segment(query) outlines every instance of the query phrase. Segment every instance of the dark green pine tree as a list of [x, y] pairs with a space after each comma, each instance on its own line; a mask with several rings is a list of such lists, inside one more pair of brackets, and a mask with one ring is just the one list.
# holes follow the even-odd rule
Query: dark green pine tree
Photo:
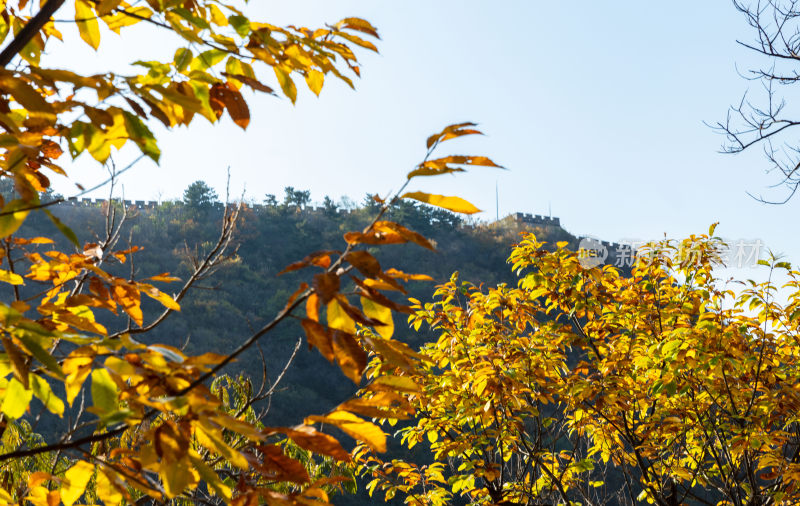
[[191, 184], [184, 190], [183, 197], [183, 202], [186, 207], [198, 211], [206, 211], [212, 208], [214, 203], [218, 202], [218, 194], [202, 180], [198, 180]]

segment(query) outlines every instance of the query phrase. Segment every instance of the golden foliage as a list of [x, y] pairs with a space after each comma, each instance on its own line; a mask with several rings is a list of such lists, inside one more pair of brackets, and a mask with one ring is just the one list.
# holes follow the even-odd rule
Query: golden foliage
[[[130, 26], [141, 24], [168, 33], [177, 44], [171, 61], [136, 61], [131, 75], [104, 73], [89, 75], [39, 65], [50, 41], [63, 38], [50, 16], [63, 2], [52, 0], [35, 6], [23, 1], [2, 3], [0, 38], [15, 37], [0, 57], [7, 63], [0, 74], [0, 178], [12, 180], [18, 199], [0, 202], [0, 238], [5, 248], [0, 280], [13, 295], [13, 302], [1, 302], [0, 407], [3, 435], [0, 445], [0, 501], [42, 504], [89, 502], [116, 504], [146, 496], [157, 502], [179, 498], [192, 502], [200, 491], [230, 504], [325, 504], [342, 477], [311, 476], [312, 453], [341, 462], [351, 459], [335, 438], [317, 431], [310, 424], [332, 425], [377, 451], [385, 450], [385, 433], [367, 418], [379, 413], [388, 417], [407, 417], [413, 410], [400, 394], [413, 387], [400, 377], [374, 384], [372, 400], [346, 402], [330, 413], [308, 417], [306, 426], [265, 428], [251, 408], [258, 396], [244, 379], [227, 389], [219, 386], [219, 370], [304, 305], [307, 317], [301, 321], [309, 342], [359, 384], [370, 353], [411, 369], [420, 357], [406, 346], [392, 339], [393, 311], [411, 311], [381, 293], [386, 290], [404, 291], [402, 282], [426, 277], [383, 268], [362, 245], [412, 242], [433, 250], [433, 245], [418, 233], [381, 218], [403, 192], [386, 199], [374, 221], [362, 231], [346, 233], [345, 250], [314, 253], [286, 269], [321, 269], [297, 290], [273, 321], [245, 339], [233, 354], [188, 356], [173, 346], [141, 343], [133, 336], [148, 332], [177, 310], [186, 291], [224, 261], [239, 211], [226, 209], [219, 242], [173, 295], [153, 284], [179, 281], [165, 273], [140, 281], [112, 275], [102, 267], [107, 260], [124, 263], [137, 249], [114, 250], [118, 235], [111, 208], [108, 238], [81, 246], [75, 233], [43, 209], [77, 250], [60, 252], [49, 238], [21, 239], [12, 235], [24, 231], [25, 218], [42, 207], [39, 196], [50, 188], [49, 174], [70, 175], [62, 156], [74, 159], [86, 153], [102, 165], [130, 143], [157, 163], [161, 152], [151, 127], [155, 120], [167, 127], [188, 126], [199, 116], [214, 124], [227, 112], [234, 123], [245, 130], [252, 120], [243, 89], [274, 95], [274, 88], [295, 103], [299, 77], [316, 96], [332, 78], [351, 85], [360, 72], [356, 48], [376, 51], [377, 30], [365, 20], [350, 17], [321, 28], [281, 27], [253, 18], [232, 4], [214, 0], [128, 2], [124, 0], [74, 0], [75, 21], [81, 40], [102, 54], [105, 29], [124, 36]], [[76, 416], [61, 440], [31, 442], [30, 413], [34, 397], [52, 414]], [[445, 128], [428, 143], [428, 157], [442, 141], [478, 132], [465, 123]], [[123, 330], [111, 332], [95, 318], [100, 310], [118, 315]], [[146, 315], [142, 308], [142, 293], [164, 306], [161, 315]], [[428, 162], [496, 166], [484, 157]], [[23, 300], [17, 287], [30, 283], [42, 287], [41, 294]], [[374, 327], [381, 337], [362, 339], [358, 326]], [[344, 277], [356, 283], [358, 294], [342, 292]], [[434, 204], [465, 209], [465, 204], [430, 200]]]
[[[363, 473], [372, 476], [370, 491], [383, 490], [387, 498], [400, 494], [409, 504], [445, 504], [459, 495], [474, 503], [520, 503], [602, 504], [615, 494], [658, 505], [689, 503], [698, 498], [713, 504], [797, 504], [800, 499], [800, 463], [798, 457], [799, 358], [800, 273], [785, 262], [761, 262], [788, 279], [785, 302], [781, 303], [773, 282], [747, 282], [737, 295], [713, 274], [725, 244], [713, 236], [714, 226], [707, 235], [653, 244], [639, 253], [628, 276], [611, 267], [587, 268], [562, 243], [549, 250], [529, 234], [514, 248], [509, 261], [520, 276], [518, 288], [503, 285], [483, 290], [454, 278], [437, 289], [435, 303], [417, 304], [409, 321], [417, 328], [426, 323], [438, 337], [423, 348], [415, 368], [400, 367], [383, 354], [374, 358], [367, 371], [373, 385], [402, 380], [417, 386], [402, 395], [415, 414], [414, 422], [399, 431], [406, 447], [426, 446], [434, 463], [424, 466], [399, 461], [385, 462], [363, 445], [357, 454]], [[376, 390], [367, 388], [360, 397], [370, 400]], [[606, 489], [614, 479], [619, 489]]]

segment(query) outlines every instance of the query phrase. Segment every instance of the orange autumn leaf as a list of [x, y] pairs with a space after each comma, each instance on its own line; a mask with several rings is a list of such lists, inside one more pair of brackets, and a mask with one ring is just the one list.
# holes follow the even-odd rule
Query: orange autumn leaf
[[143, 322], [143, 317], [139, 292], [136, 288], [127, 284], [116, 284], [111, 287], [111, 293], [113, 298], [133, 320], [137, 325], [141, 326]]

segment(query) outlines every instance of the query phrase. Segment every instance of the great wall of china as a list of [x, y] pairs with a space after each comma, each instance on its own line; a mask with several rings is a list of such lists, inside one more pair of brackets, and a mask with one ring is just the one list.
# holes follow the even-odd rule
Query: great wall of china
[[[59, 204], [75, 207], [99, 207], [107, 204], [107, 199], [98, 198], [94, 199], [90, 198], [85, 198], [69, 197]], [[158, 207], [161, 203], [157, 201], [131, 200], [124, 200], [114, 199], [115, 204], [122, 204], [127, 208], [132, 207], [136, 207], [140, 209], [152, 209]], [[257, 211], [269, 207], [262, 204], [247, 204], [247, 207]], [[325, 207], [312, 207], [310, 206], [305, 209], [310, 212], [321, 212], [325, 211]], [[213, 202], [212, 207], [216, 209], [223, 209], [225, 205], [221, 202]], [[345, 214], [349, 214], [351, 210], [344, 208], [338, 208], [337, 212]]]
[[[517, 222], [525, 225], [561, 228], [560, 218], [526, 213], [516, 212], [509, 217]], [[605, 263], [619, 263], [620, 259], [624, 259], [631, 256], [631, 246], [614, 242], [592, 239], [594, 243], [607, 251], [607, 258]], [[95, 198], [85, 198], [69, 197], [60, 204], [75, 207], [101, 207], [107, 204], [107, 199]], [[131, 200], [116, 200], [113, 202], [123, 205], [127, 208], [134, 207], [141, 209], [154, 209], [160, 205], [159, 201]], [[257, 212], [268, 207], [262, 204], [248, 204], [249, 208]], [[314, 213], [321, 213], [327, 210], [323, 207], [309, 207], [305, 210]], [[344, 208], [337, 208], [337, 214], [350, 214], [352, 210]], [[220, 202], [214, 202], [213, 207], [220, 210], [224, 209], [224, 204]]]
[[551, 226], [560, 227], [560, 219], [557, 217], [551, 217], [539, 215], [534, 215], [527, 213], [522, 213], [518, 212], [511, 216], [518, 222], [526, 224], [535, 225]]
[[[598, 255], [603, 257], [604, 261], [603, 263], [615, 265], [619, 264], [623, 265], [631, 260], [634, 254], [631, 245], [601, 240], [592, 238], [588, 243], [591, 255]], [[535, 215], [517, 212], [510, 216], [517, 222], [525, 225], [549, 227], [561, 227], [560, 220], [558, 217]], [[584, 248], [584, 240], [582, 240], [579, 248]]]

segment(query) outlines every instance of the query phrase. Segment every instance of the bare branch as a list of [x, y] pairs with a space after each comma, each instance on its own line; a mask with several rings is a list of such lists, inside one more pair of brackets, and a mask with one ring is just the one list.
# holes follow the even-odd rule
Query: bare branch
[[784, 204], [792, 198], [800, 184], [798, 146], [792, 135], [800, 120], [785, 113], [786, 103], [774, 85], [787, 86], [800, 82], [800, 3], [796, 0], [772, 0], [749, 2], [742, 0], [734, 0], [733, 5], [755, 32], [753, 41], [736, 41], [743, 47], [767, 59], [768, 63], [763, 67], [750, 70], [745, 79], [762, 82], [765, 95], [756, 106], [745, 94], [739, 104], [731, 107], [724, 122], [718, 122], [710, 127], [727, 138], [721, 152], [737, 154], [757, 145], [762, 146], [769, 165], [767, 172], [775, 172], [780, 175], [780, 180], [773, 187], [781, 186], [789, 189], [785, 198], [769, 199], [748, 193], [752, 197], [760, 202], [772, 204]]

